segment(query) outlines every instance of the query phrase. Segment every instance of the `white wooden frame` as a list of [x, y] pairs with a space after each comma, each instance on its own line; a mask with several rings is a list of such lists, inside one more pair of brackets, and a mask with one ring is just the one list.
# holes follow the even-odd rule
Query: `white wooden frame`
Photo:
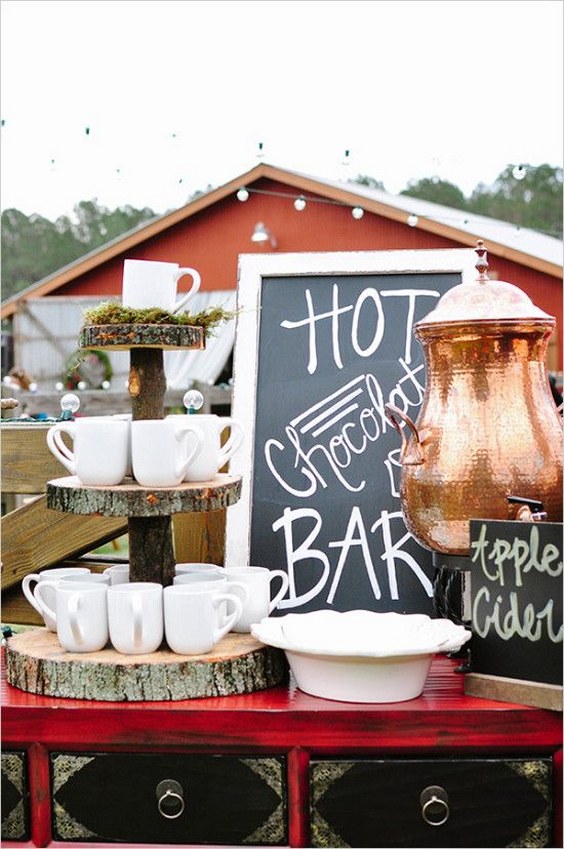
[[245, 444], [230, 460], [230, 473], [243, 476], [242, 495], [238, 503], [227, 509], [225, 560], [226, 569], [249, 565], [255, 433], [256, 399], [256, 385], [258, 373], [260, 314], [263, 278], [301, 276], [307, 275], [328, 276], [388, 274], [460, 273], [463, 284], [473, 282], [477, 278], [475, 249], [464, 249], [418, 250], [265, 254], [243, 254], [239, 256], [238, 279], [237, 322], [234, 351], [234, 380], [232, 404], [232, 416], [240, 422], [246, 434]]

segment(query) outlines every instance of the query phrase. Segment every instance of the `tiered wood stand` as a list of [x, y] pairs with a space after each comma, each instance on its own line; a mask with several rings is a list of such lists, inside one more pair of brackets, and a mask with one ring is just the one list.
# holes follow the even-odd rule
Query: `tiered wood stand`
[[[280, 683], [288, 671], [283, 653], [260, 643], [248, 635], [228, 634], [211, 653], [197, 657], [179, 656], [164, 648], [150, 655], [124, 656], [110, 649], [82, 655], [68, 653], [62, 650], [55, 635], [42, 628], [13, 636], [8, 643], [6, 657], [7, 681], [25, 691], [55, 696], [112, 701], [139, 700], [170, 700], [253, 692]], [[238, 502], [241, 493], [242, 477], [219, 474], [213, 481], [182, 484], [178, 487], [153, 489], [139, 486], [132, 478], [115, 487], [84, 487], [75, 476], [62, 478], [47, 483], [47, 506], [51, 509], [81, 515], [128, 516], [130, 581], [152, 581], [167, 586], [172, 584], [175, 570], [171, 515], [175, 513], [220, 510]], [[163, 349], [204, 349], [204, 328], [172, 325], [108, 325], [84, 327], [80, 341], [83, 348], [111, 347], [115, 350], [130, 350], [129, 390], [132, 408], [132, 420], [163, 418], [166, 383], [163, 359]]]

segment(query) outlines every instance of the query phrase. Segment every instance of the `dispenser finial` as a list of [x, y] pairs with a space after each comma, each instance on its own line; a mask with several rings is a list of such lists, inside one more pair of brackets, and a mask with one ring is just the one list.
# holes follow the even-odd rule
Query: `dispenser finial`
[[488, 266], [487, 257], [487, 252], [483, 240], [479, 239], [475, 251], [478, 255], [478, 259], [475, 266], [479, 273], [478, 282], [484, 282], [488, 280], [487, 271]]

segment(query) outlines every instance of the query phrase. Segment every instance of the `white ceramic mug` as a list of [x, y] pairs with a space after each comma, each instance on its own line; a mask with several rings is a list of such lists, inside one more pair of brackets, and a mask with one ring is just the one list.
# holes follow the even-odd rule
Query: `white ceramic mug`
[[[165, 418], [172, 422], [175, 427], [180, 427], [186, 419], [193, 420], [203, 432], [203, 440], [201, 448], [197, 455], [189, 465], [184, 480], [191, 482], [200, 482], [213, 480], [219, 471], [242, 445], [244, 438], [244, 432], [240, 423], [231, 417], [221, 417], [214, 414], [206, 414], [190, 416], [186, 415], [171, 414]], [[221, 433], [226, 428], [230, 429], [229, 436], [225, 444], [221, 445]]]
[[91, 585], [98, 584], [108, 586], [111, 584], [110, 576], [104, 573], [88, 572], [87, 574], [77, 575], [64, 575], [59, 578], [57, 584], [62, 582], [64, 586], [70, 582], [74, 584], [86, 584]]
[[[173, 313], [179, 311], [199, 290], [201, 279], [199, 274], [195, 269], [188, 267], [181, 267], [176, 263], [146, 260], [125, 259], [123, 269], [122, 292], [122, 305], [137, 309], [144, 309], [157, 308]], [[192, 284], [190, 289], [177, 300], [177, 287], [179, 279], [186, 275], [192, 276]]]
[[[99, 651], [108, 643], [107, 584], [92, 582], [88, 584], [66, 580], [60, 580], [55, 587], [56, 609], [50, 609], [45, 605], [47, 613], [55, 620], [57, 636], [61, 645], [66, 651], [79, 653]], [[35, 588], [36, 598], [41, 604], [45, 604], [44, 597], [49, 587], [48, 582], [41, 582]]]
[[187, 562], [183, 563], [177, 563], [175, 566], [175, 575], [188, 574], [196, 574], [205, 575], [210, 573], [225, 574], [225, 570], [221, 566], [204, 562]]
[[110, 417], [114, 419], [128, 422], [129, 427], [128, 442], [128, 461], [126, 471], [126, 476], [132, 477], [131, 452], [131, 429], [132, 413], [120, 413], [118, 414], [114, 414]]
[[172, 651], [179, 654], [195, 655], [208, 653], [232, 629], [242, 611], [242, 602], [235, 594], [217, 592], [211, 583], [206, 586], [201, 584], [178, 584], [164, 588], [164, 616], [166, 641]]
[[[51, 426], [47, 432], [47, 443], [50, 451], [72, 474], [77, 476], [83, 485], [100, 486], [110, 486], [120, 484], [128, 471], [129, 455], [130, 422], [109, 417], [83, 417], [72, 421], [63, 421]], [[73, 444], [72, 449], [67, 446], [62, 437], [63, 432], [69, 435]]]
[[[288, 574], [282, 570], [274, 570], [264, 567], [247, 566], [249, 567], [235, 567], [226, 569], [227, 578], [232, 578], [246, 587], [248, 591], [247, 601], [243, 605], [243, 612], [234, 629], [236, 631], [242, 633], [250, 632], [252, 624], [259, 622], [272, 612], [287, 592], [289, 584]], [[272, 582], [277, 579], [281, 579], [281, 587], [271, 599]]]
[[234, 594], [241, 599], [242, 603], [246, 604], [249, 598], [249, 591], [243, 582], [230, 579], [225, 570], [219, 572], [208, 571], [203, 573], [193, 572], [177, 573], [173, 579], [173, 585], [196, 586], [201, 585], [203, 586], [208, 585], [220, 592], [226, 592]]
[[121, 654], [145, 654], [155, 652], [162, 643], [164, 631], [163, 620], [163, 586], [154, 582], [134, 582], [112, 585], [107, 588], [109, 631], [110, 640], [114, 648]]
[[115, 585], [129, 582], [129, 563], [124, 563], [122, 564], [116, 564], [105, 569], [103, 574], [109, 577], [111, 585]]
[[[54, 611], [56, 605], [55, 590], [55, 585], [58, 580], [65, 575], [72, 575], [77, 576], [86, 574], [90, 574], [90, 569], [83, 567], [55, 567], [57, 568], [47, 569], [39, 573], [31, 573], [25, 576], [22, 581], [22, 592], [28, 601], [40, 616], [41, 615], [46, 626], [51, 631], [56, 632], [56, 623], [55, 618], [45, 614], [45, 607]], [[34, 596], [34, 586], [41, 582], [49, 582], [49, 588], [44, 597], [45, 606], [41, 606]]]
[[190, 465], [201, 449], [203, 437], [199, 427], [188, 420], [180, 427], [174, 427], [167, 419], [157, 419], [133, 421], [131, 425], [132, 449], [132, 465], [134, 478], [143, 487], [175, 487], [182, 482]]

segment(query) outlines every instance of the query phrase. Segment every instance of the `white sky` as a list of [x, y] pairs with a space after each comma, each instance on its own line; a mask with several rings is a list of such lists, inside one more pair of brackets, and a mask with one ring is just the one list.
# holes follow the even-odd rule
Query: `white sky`
[[[111, 209], [127, 204], [162, 212], [185, 203], [191, 192], [221, 185], [256, 165], [259, 141], [264, 145], [264, 162], [331, 179], [347, 179], [363, 173], [383, 181], [388, 192], [400, 192], [410, 179], [437, 176], [456, 184], [468, 195], [479, 182], [491, 184], [508, 163], [563, 165], [563, 0], [249, 0], [205, 0], [1, 0], [2, 206], [54, 218], [71, 213], [75, 203], [93, 198]], [[350, 165], [342, 167], [345, 149], [350, 151]]]

